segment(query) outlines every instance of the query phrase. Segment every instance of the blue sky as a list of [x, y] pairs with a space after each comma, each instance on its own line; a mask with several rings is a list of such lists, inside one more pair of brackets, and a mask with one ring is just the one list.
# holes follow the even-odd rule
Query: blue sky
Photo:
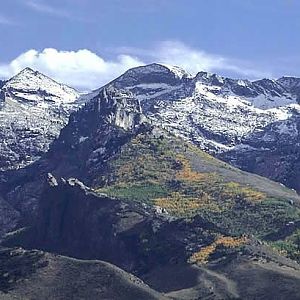
[[300, 0], [295, 0], [1, 0], [0, 21], [1, 46], [0, 57], [0, 77], [5, 78], [13, 75], [27, 65], [39, 70], [56, 79], [82, 89], [95, 88], [119, 75], [128, 68], [152, 62], [160, 62], [179, 65], [192, 73], [203, 70], [214, 72], [227, 76], [253, 79], [263, 77], [279, 77], [283, 75], [300, 76]]

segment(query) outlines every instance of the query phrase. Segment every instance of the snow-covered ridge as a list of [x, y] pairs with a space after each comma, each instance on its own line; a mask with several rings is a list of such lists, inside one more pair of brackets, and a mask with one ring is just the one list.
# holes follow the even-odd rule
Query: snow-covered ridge
[[70, 113], [79, 108], [83, 101], [76, 90], [55, 81], [39, 72], [27, 68], [4, 83], [0, 90], [0, 169], [15, 168], [24, 166], [39, 158], [43, 153], [47, 151], [51, 142], [58, 136], [61, 129], [67, 124], [68, 118]]
[[[119, 91], [120, 96], [129, 92], [133, 97], [140, 101], [143, 112], [155, 124], [161, 126], [196, 143], [204, 149], [215, 153], [228, 151], [236, 147], [243, 149], [249, 148], [243, 141], [257, 132], [261, 132], [271, 124], [290, 120], [295, 114], [299, 114], [300, 84], [300, 78], [283, 77], [277, 80], [265, 79], [254, 81], [242, 79], [232, 79], [206, 72], [200, 72], [196, 75], [192, 76], [180, 68], [158, 64], [151, 64], [129, 70], [106, 86], [110, 86]], [[102, 88], [81, 96], [76, 90], [59, 83], [44, 75], [29, 68], [28, 67], [11, 79], [5, 82], [0, 92], [0, 159], [2, 168], [21, 166], [35, 160], [48, 149], [49, 145], [58, 135], [62, 127], [67, 123], [69, 114], [85, 102], [90, 100], [98, 95]], [[288, 131], [285, 125], [280, 125], [272, 126], [281, 133], [296, 134], [291, 125]]]
[[[139, 90], [140, 98], [147, 98], [146, 95], [155, 86], [159, 97], [162, 96], [162, 91], [172, 90], [173, 91], [177, 90], [181, 97], [184, 95], [191, 95], [191, 91], [201, 84], [214, 93], [221, 96], [230, 95], [234, 95], [248, 102], [256, 108], [267, 109], [294, 104], [300, 103], [300, 78], [284, 77], [276, 80], [272, 79], [264, 79], [253, 81], [245, 79], [233, 79], [220, 76], [219, 75], [203, 71], [193, 76], [179, 67], [156, 63], [148, 65], [134, 68], [129, 70], [111, 83], [116, 87], [135, 90]], [[155, 98], [155, 93], [151, 92], [151, 99]]]
[[71, 103], [75, 101], [79, 97], [79, 93], [74, 89], [67, 86], [59, 83], [37, 71], [35, 71], [29, 68], [26, 68], [6, 82], [2, 88], [9, 96], [31, 101], [39, 101], [43, 100], [56, 102], [57, 104], [64, 103]]
[[[131, 69], [115, 80], [108, 84], [118, 89], [129, 90], [140, 102], [147, 117], [152, 120], [154, 124], [161, 126], [196, 143], [205, 150], [217, 153], [227, 151], [237, 146], [243, 149], [242, 141], [248, 136], [275, 122], [283, 122], [291, 118], [300, 108], [298, 101], [300, 93], [291, 88], [296, 84], [283, 84], [283, 79], [265, 79], [253, 81], [242, 79], [232, 79], [206, 72], [200, 72], [195, 76], [191, 76], [182, 69], [158, 64], [152, 64]], [[278, 126], [282, 133], [284, 127]], [[295, 131], [289, 130], [292, 135]], [[293, 82], [299, 79], [294, 78]]]
[[193, 78], [193, 75], [192, 75], [188, 72], [181, 68], [177, 66], [174, 66], [166, 64], [163, 64], [161, 65], [166, 67], [179, 78], [181, 79], [185, 77], [186, 78]]

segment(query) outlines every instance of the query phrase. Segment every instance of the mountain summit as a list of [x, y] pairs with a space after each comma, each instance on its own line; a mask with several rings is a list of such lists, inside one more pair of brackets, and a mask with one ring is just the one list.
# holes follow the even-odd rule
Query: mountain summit
[[2, 89], [6, 94], [7, 97], [22, 101], [26, 100], [31, 101], [52, 101], [58, 103], [69, 103], [73, 102], [77, 99], [79, 95], [77, 91], [63, 84], [58, 83], [52, 79], [45, 75], [37, 71], [32, 70], [31, 68], [27, 67], [20, 72], [16, 75], [7, 81]]
[[0, 169], [16, 168], [24, 166], [39, 158], [41, 154], [47, 151], [49, 145], [58, 135], [60, 130], [67, 122], [69, 114], [80, 106], [78, 100], [80, 95], [77, 91], [63, 84], [58, 83], [50, 78], [37, 71], [35, 71], [30, 68], [26, 68], [4, 83], [0, 89], [0, 136], [1, 140], [0, 155]]

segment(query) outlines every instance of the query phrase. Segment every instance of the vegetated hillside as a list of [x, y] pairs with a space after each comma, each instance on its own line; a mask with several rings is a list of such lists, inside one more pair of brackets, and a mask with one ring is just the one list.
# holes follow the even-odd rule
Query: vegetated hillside
[[72, 299], [97, 299], [105, 300], [118, 299], [122, 300], [143, 299], [167, 299], [167, 298], [151, 289], [139, 279], [132, 275], [108, 263], [94, 260], [90, 261], [79, 260], [34, 250], [29, 251], [14, 248], [0, 249], [0, 299], [20, 299], [24, 300], [37, 299], [55, 299], [59, 300]]
[[[150, 205], [134, 201], [111, 198], [104, 194], [97, 194], [75, 179], [58, 181], [50, 175], [49, 184], [43, 193], [37, 218], [32, 226], [10, 234], [5, 245], [20, 245], [26, 248], [36, 248], [84, 259], [103, 259], [137, 275], [154, 289], [173, 299], [253, 299], [261, 297], [265, 299], [296, 299], [300, 296], [298, 287], [300, 278], [299, 264], [284, 257], [270, 247], [267, 242], [261, 242], [251, 235], [232, 232], [232, 228], [237, 229], [241, 224], [233, 225], [230, 230], [221, 223], [200, 214], [193, 217], [175, 218]], [[69, 267], [64, 265], [59, 277], [68, 282], [70, 274]], [[22, 281], [13, 281], [15, 290], [24, 291]], [[96, 268], [95, 275], [101, 276], [101, 271], [94, 265], [95, 261], [89, 261], [90, 268]], [[52, 284], [46, 290], [51, 296], [56, 294]], [[81, 263], [78, 268], [85, 279], [85, 269]], [[16, 265], [31, 265], [21, 258]], [[76, 280], [72, 286], [81, 287], [81, 281]], [[263, 223], [264, 230], [272, 230], [270, 225]], [[0, 289], [5, 292], [6, 285], [0, 284]], [[127, 290], [130, 296], [131, 286]], [[31, 278], [27, 283], [31, 286]], [[253, 221], [250, 226], [254, 228]], [[105, 280], [104, 287], [108, 284]], [[66, 269], [67, 273], [62, 272]]]
[[227, 235], [233, 235], [252, 234], [259, 238], [267, 241], [294, 259], [300, 260], [299, 252], [300, 242], [300, 220], [299, 197], [296, 193], [279, 184], [258, 176], [241, 171], [212, 157], [189, 143], [170, 135], [166, 135], [164, 131], [154, 129], [149, 133], [141, 133], [120, 148], [120, 152], [112, 157], [100, 177], [95, 178], [94, 185], [96, 191], [102, 193], [125, 200], [136, 201], [155, 206], [163, 212], [171, 216], [181, 218], [187, 218], [200, 216], [218, 227], [220, 232]]
[[[207, 154], [190, 143], [154, 127], [133, 137], [130, 141], [120, 147], [120, 150], [106, 161], [107, 167], [95, 174], [91, 186], [101, 186], [100, 190], [119, 196], [128, 193], [129, 199], [143, 197], [140, 201], [154, 200], [156, 190], [159, 196], [169, 196], [174, 192], [188, 193], [176, 196], [181, 199], [188, 195], [187, 200], [195, 196], [201, 200], [201, 192], [205, 202], [209, 200], [209, 196], [218, 195], [222, 198], [233, 198], [248, 199], [255, 203], [268, 198], [291, 200], [299, 204], [300, 197], [293, 191], [279, 184], [265, 178], [239, 170]], [[151, 192], [144, 194], [143, 190]], [[162, 205], [165, 199], [160, 199]], [[130, 194], [131, 186], [133, 194]], [[135, 198], [134, 192], [138, 192]]]

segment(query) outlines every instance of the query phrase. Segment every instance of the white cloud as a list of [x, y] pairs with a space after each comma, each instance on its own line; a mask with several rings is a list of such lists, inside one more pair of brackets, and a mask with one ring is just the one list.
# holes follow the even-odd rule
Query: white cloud
[[207, 71], [221, 73], [228, 73], [250, 78], [269, 77], [267, 73], [261, 72], [247, 68], [243, 62], [237, 62], [219, 55], [210, 54], [203, 51], [191, 48], [179, 42], [172, 42], [168, 41], [159, 44], [152, 48], [147, 50], [143, 49], [122, 48], [117, 52], [116, 57], [111, 60], [106, 60], [100, 56], [86, 49], [75, 51], [61, 51], [51, 48], [47, 48], [40, 52], [34, 49], [26, 51], [7, 64], [0, 64], [0, 77], [4, 78], [8, 78], [14, 75], [26, 67], [30, 67], [43, 73], [53, 78], [58, 81], [83, 90], [95, 89], [105, 84], [125, 72], [127, 69], [153, 62], [157, 62], [180, 66], [195, 75], [198, 71]]
[[118, 55], [113, 61], [105, 60], [96, 54], [86, 49], [75, 51], [60, 51], [51, 48], [47, 48], [40, 52], [32, 49], [22, 54], [7, 64], [0, 64], [0, 76], [3, 78], [8, 78], [19, 72], [26, 67], [30, 67], [43, 73], [51, 77], [56, 80], [81, 89], [92, 89], [97, 88], [123, 73], [128, 69], [134, 67], [144, 64], [143, 62], [131, 56], [125, 55]]
[[171, 65], [176, 65], [181, 67], [193, 74], [195, 74], [200, 71], [217, 72], [225, 72], [252, 78], [271, 77], [270, 73], [250, 68], [246, 62], [234, 60], [220, 55], [213, 54], [197, 49], [188, 46], [181, 42], [175, 41], [166, 41], [158, 44], [150, 50], [134, 48], [128, 48], [124, 47], [119, 49], [121, 51], [130, 54], [134, 54], [142, 57], [147, 61], [152, 61], [170, 64]]
[[198, 50], [191, 48], [180, 42], [167, 41], [160, 44], [155, 52], [155, 57], [158, 61], [163, 62], [174, 65], [178, 65], [192, 73], [196, 73], [203, 70], [207, 71], [211, 71], [214, 69], [224, 65], [226, 60], [222, 57], [210, 54], [205, 53], [204, 51]]

